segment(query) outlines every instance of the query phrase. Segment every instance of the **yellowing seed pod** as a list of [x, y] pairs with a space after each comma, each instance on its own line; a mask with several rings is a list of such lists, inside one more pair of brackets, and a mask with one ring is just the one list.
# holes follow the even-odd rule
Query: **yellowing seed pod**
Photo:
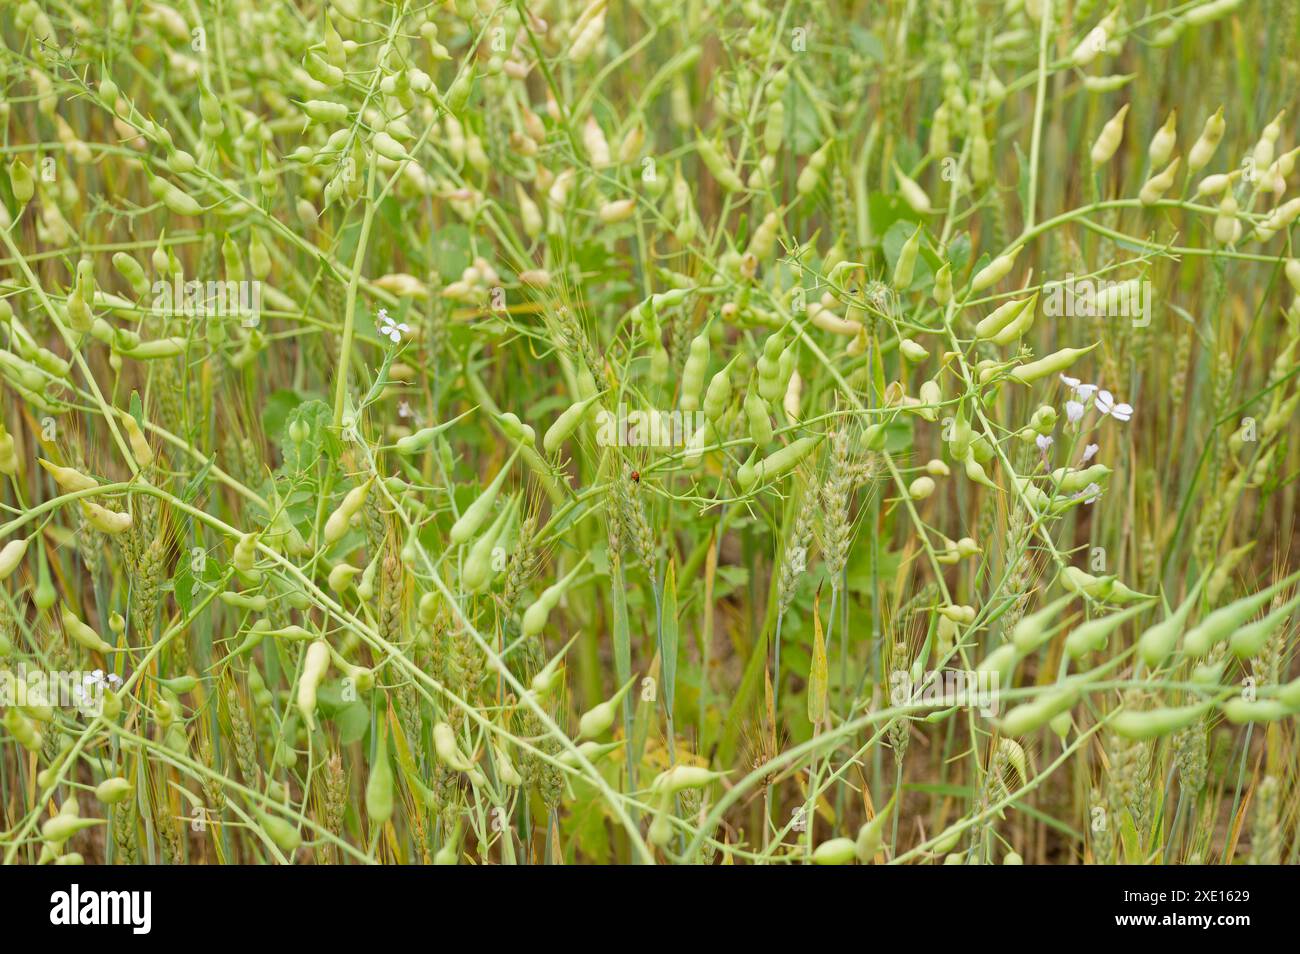
[[1213, 115], [1206, 120], [1200, 135], [1188, 153], [1187, 162], [1188, 175], [1194, 175], [1207, 165], [1217, 149], [1226, 129], [1226, 124], [1223, 114], [1223, 107], [1220, 107]]
[[1148, 157], [1152, 168], [1164, 165], [1169, 159], [1176, 145], [1177, 138], [1176, 133], [1177, 109], [1171, 111], [1164, 123], [1153, 136], [1148, 148]]
[[929, 197], [921, 187], [913, 180], [904, 174], [895, 163], [893, 169], [895, 177], [898, 184], [899, 192], [905, 203], [916, 213], [922, 215], [931, 214], [933, 210]]
[[1144, 205], [1148, 206], [1157, 203], [1173, 185], [1176, 172], [1181, 161], [1180, 157], [1175, 157], [1164, 170], [1148, 179], [1139, 192], [1139, 201]]
[[97, 530], [112, 535], [120, 534], [130, 529], [132, 525], [132, 519], [130, 513], [109, 511], [105, 508], [83, 499], [78, 501], [87, 522]]
[[35, 188], [35, 180], [26, 164], [20, 159], [15, 158], [11, 163], [9, 171], [12, 191], [15, 199], [20, 209], [28, 203], [34, 194]]
[[115, 648], [102, 639], [97, 632], [82, 621], [69, 608], [63, 607], [61, 617], [65, 633], [79, 645], [89, 650], [106, 654], [114, 652]]
[[624, 221], [632, 217], [635, 212], [637, 200], [633, 197], [609, 202], [602, 205], [598, 211], [598, 217], [603, 224], [613, 224]]
[[361, 510], [374, 478], [369, 478], [365, 482], [349, 491], [340, 504], [330, 515], [325, 524], [323, 534], [325, 545], [330, 545], [342, 538], [347, 533], [351, 519]]
[[473, 771], [474, 765], [461, 751], [458, 745], [455, 733], [451, 726], [444, 722], [438, 722], [433, 729], [433, 736], [436, 755], [443, 764], [452, 770], [467, 773]]
[[1124, 121], [1130, 104], [1125, 104], [1103, 127], [1092, 147], [1090, 154], [1091, 162], [1094, 167], [1104, 165], [1113, 157], [1123, 140]]
[[12, 540], [0, 550], [0, 580], [7, 579], [17, 568], [22, 563], [31, 538]]
[[152, 464], [154, 457], [152, 450], [138, 423], [133, 416], [128, 414], [123, 416], [123, 422], [127, 435], [132, 454], [138, 466], [142, 468], [147, 468]]
[[317, 639], [308, 647], [304, 661], [296, 698], [297, 707], [307, 727], [312, 730], [316, 728], [315, 715], [318, 689], [328, 671], [331, 659], [330, 648], [326, 641]]

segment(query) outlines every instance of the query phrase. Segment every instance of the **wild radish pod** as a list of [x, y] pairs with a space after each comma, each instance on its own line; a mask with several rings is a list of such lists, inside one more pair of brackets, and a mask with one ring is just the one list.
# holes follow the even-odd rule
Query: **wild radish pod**
[[755, 463], [753, 471], [745, 475], [737, 474], [738, 482], [741, 490], [747, 493], [763, 483], [777, 480], [798, 466], [820, 443], [822, 437], [799, 437], [789, 444]]
[[316, 640], [308, 647], [304, 660], [297, 693], [297, 707], [305, 724], [311, 729], [315, 730], [315, 712], [318, 690], [329, 668], [331, 657], [329, 646], [324, 640]]
[[366, 481], [348, 491], [339, 505], [327, 518], [323, 531], [323, 539], [327, 546], [336, 542], [346, 535], [351, 521], [360, 511], [373, 483], [373, 478], [368, 478]]
[[636, 682], [635, 675], [617, 691], [613, 696], [590, 709], [581, 716], [579, 724], [579, 738], [596, 738], [602, 735], [613, 725], [619, 706], [628, 692]]
[[459, 545], [468, 542], [478, 531], [488, 518], [497, 496], [519, 451], [517, 447], [495, 477], [465, 510], [449, 530], [449, 537], [452, 542]]
[[1141, 711], [1126, 709], [1114, 715], [1108, 725], [1120, 736], [1131, 739], [1146, 740], [1170, 734], [1203, 718], [1214, 703], [1210, 701], [1178, 707], [1159, 707]]
[[1241, 626], [1261, 607], [1278, 593], [1300, 580], [1300, 570], [1257, 593], [1242, 598], [1209, 614], [1184, 637], [1184, 647], [1187, 653], [1194, 657], [1204, 656], [1217, 644], [1229, 638], [1233, 631]]
[[555, 583], [545, 589], [538, 597], [524, 612], [522, 620], [522, 631], [525, 636], [536, 636], [542, 631], [550, 614], [564, 594], [576, 579], [586, 562], [586, 555], [566, 574]]

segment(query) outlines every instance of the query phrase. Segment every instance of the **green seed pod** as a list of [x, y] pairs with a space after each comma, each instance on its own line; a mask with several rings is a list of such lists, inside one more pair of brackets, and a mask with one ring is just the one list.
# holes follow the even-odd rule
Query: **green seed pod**
[[1160, 707], [1144, 711], [1124, 710], [1112, 717], [1109, 722], [1110, 727], [1121, 737], [1138, 740], [1147, 740], [1168, 735], [1200, 720], [1212, 705], [1211, 701], [1178, 707]]
[[579, 738], [595, 739], [604, 734], [613, 724], [619, 707], [627, 693], [636, 682], [636, 677], [633, 677], [611, 697], [593, 707], [581, 716], [580, 723]]
[[89, 650], [103, 654], [111, 653], [116, 651], [114, 647], [103, 640], [98, 633], [82, 621], [69, 609], [69, 608], [63, 607], [61, 617], [65, 633], [79, 645]]
[[812, 855], [813, 863], [819, 865], [844, 865], [853, 861], [856, 854], [856, 845], [854, 840], [846, 837], [840, 837], [823, 842], [817, 846]]
[[95, 792], [96, 797], [102, 804], [116, 804], [123, 801], [133, 793], [134, 786], [125, 778], [119, 776], [107, 779], [96, 787]]
[[544, 590], [535, 601], [524, 611], [521, 628], [524, 635], [529, 637], [538, 635], [542, 630], [550, 613], [576, 578], [586, 561], [585, 555], [564, 577]]
[[995, 284], [1003, 279], [1011, 270], [1023, 246], [1018, 245], [1007, 253], [995, 258], [987, 265], [974, 275], [971, 282], [971, 292], [978, 292]]
[[327, 519], [323, 532], [325, 545], [329, 546], [341, 539], [347, 533], [351, 519], [360, 512], [374, 479], [369, 477], [364, 483], [350, 490], [339, 505]]
[[1074, 629], [1066, 639], [1065, 647], [1068, 654], [1075, 659], [1081, 658], [1089, 652], [1100, 652], [1105, 649], [1111, 633], [1125, 622], [1148, 609], [1146, 605], [1140, 605], [1090, 621], [1081, 624]]
[[1025, 616], [1016, 624], [1011, 633], [1011, 639], [1017, 650], [1023, 654], [1032, 653], [1052, 636], [1051, 624], [1067, 605], [1076, 598], [1076, 594], [1068, 593], [1035, 612]]
[[1268, 640], [1277, 629], [1293, 612], [1300, 603], [1300, 594], [1268, 613], [1263, 619], [1242, 627], [1233, 632], [1229, 640], [1229, 648], [1239, 659], [1248, 659], [1259, 655], [1263, 650]]
[[468, 773], [473, 771], [474, 767], [470, 760], [463, 755], [458, 745], [454, 730], [446, 722], [438, 722], [433, 729], [433, 736], [436, 755], [443, 764], [455, 771]]
[[143, 296], [148, 293], [150, 287], [143, 268], [133, 256], [125, 252], [116, 252], [112, 258], [112, 263], [117, 271], [128, 283], [137, 296]]
[[679, 404], [682, 411], [694, 411], [699, 409], [700, 393], [709, 360], [709, 338], [703, 333], [694, 338], [690, 343], [686, 360], [682, 371]]
[[1068, 368], [1080, 358], [1099, 346], [1094, 344], [1086, 348], [1065, 348], [1032, 362], [1012, 368], [1008, 374], [1011, 379], [1025, 385], [1060, 372]]
[[467, 591], [474, 593], [483, 591], [491, 581], [493, 573], [493, 551], [503, 537], [514, 515], [517, 501], [512, 497], [506, 504], [486, 532], [475, 541], [466, 558], [462, 570], [461, 581]]
[[577, 428], [601, 394], [597, 393], [574, 403], [558, 416], [543, 436], [543, 448], [549, 454], [554, 454], [564, 444]]
[[1111, 473], [1111, 468], [1100, 464], [1096, 464], [1081, 470], [1077, 470], [1070, 468], [1058, 468], [1052, 472], [1051, 479], [1057, 492], [1063, 494], [1073, 494], [1082, 491], [1091, 484], [1095, 483], [1100, 484], [1107, 480]]
[[34, 194], [35, 188], [35, 182], [30, 170], [22, 160], [16, 158], [11, 162], [9, 173], [12, 191], [15, 199], [20, 209], [28, 203]]
[[884, 827], [897, 798], [897, 790], [890, 800], [872, 819], [860, 827], [854, 847], [856, 856], [859, 862], [868, 865], [878, 852], [883, 842]]
[[318, 689], [328, 671], [331, 659], [330, 648], [325, 640], [316, 640], [308, 647], [300, 677], [296, 700], [298, 710], [308, 728], [314, 731], [316, 726], [315, 713]]
[[730, 365], [713, 375], [706, 389], [702, 407], [703, 412], [708, 420], [716, 423], [721, 419], [730, 403], [732, 395], [732, 387], [730, 377]]
[[986, 317], [977, 323], [974, 330], [976, 339], [990, 340], [1010, 323], [1033, 301], [1032, 297], [1024, 299], [1011, 299], [999, 306]]
[[920, 239], [923, 229], [923, 225], [918, 225], [914, 232], [903, 244], [896, 262], [892, 278], [892, 284], [894, 288], [900, 291], [906, 290], [912, 283], [915, 265], [920, 248]]
[[951, 301], [953, 292], [951, 269], [950, 263], [945, 262], [936, 273], [932, 293], [935, 301], [940, 307], [944, 307]]
[[1235, 724], [1240, 724], [1260, 722], [1264, 723], [1278, 721], [1295, 713], [1291, 707], [1276, 699], [1258, 699], [1249, 701], [1241, 697], [1235, 697], [1222, 704], [1221, 709], [1226, 719]]
[[1233, 631], [1240, 627], [1262, 606], [1276, 594], [1300, 579], [1300, 570], [1285, 579], [1274, 584], [1261, 592], [1244, 597], [1211, 613], [1195, 627], [1187, 633], [1184, 639], [1184, 648], [1194, 659], [1204, 656], [1217, 644], [1229, 638]]
[[282, 851], [292, 855], [301, 844], [302, 838], [297, 828], [285, 819], [263, 812], [259, 809], [254, 808], [253, 810], [259, 821], [263, 833]]
[[392, 817], [394, 809], [394, 782], [392, 769], [388, 756], [387, 730], [381, 722], [379, 728], [375, 754], [365, 792], [365, 805], [368, 818], [373, 826], [382, 827]]
[[1137, 644], [1138, 655], [1148, 667], [1155, 669], [1162, 665], [1176, 646], [1178, 638], [1182, 633], [1188, 618], [1197, 601], [1197, 597], [1209, 574], [1204, 573], [1191, 592], [1177, 610], [1162, 621], [1150, 627], [1138, 637]]
[[819, 445], [821, 437], [801, 437], [757, 462], [747, 484], [741, 483], [741, 490], [747, 493], [757, 486], [770, 481], [775, 481], [792, 470]]
[[1050, 692], [1037, 700], [1021, 704], [1008, 711], [1000, 723], [1001, 731], [1008, 736], [1018, 736], [1027, 734], [1040, 728], [1057, 715], [1070, 709], [1078, 698], [1078, 690], [1073, 687], [1063, 687]]
[[344, 122], [349, 114], [349, 109], [346, 105], [330, 101], [318, 100], [309, 100], [301, 104], [304, 113], [314, 122], [325, 124], [335, 124]]

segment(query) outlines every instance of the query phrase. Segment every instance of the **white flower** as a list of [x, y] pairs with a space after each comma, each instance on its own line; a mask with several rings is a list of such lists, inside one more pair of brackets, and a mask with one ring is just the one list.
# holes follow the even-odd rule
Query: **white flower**
[[1097, 385], [1083, 383], [1078, 379], [1063, 374], [1059, 375], [1063, 383], [1073, 390], [1078, 401], [1086, 403], [1088, 400], [1098, 389]]
[[403, 401], [399, 403], [398, 412], [399, 417], [404, 419], [412, 417], [412, 411], [408, 401]]
[[1081, 463], [1086, 464], [1095, 456], [1099, 449], [1099, 445], [1095, 443], [1091, 443], [1086, 446], [1083, 452]]
[[1068, 423], [1077, 423], [1082, 417], [1085, 409], [1082, 403], [1075, 401], [1067, 401], [1065, 407]]
[[379, 320], [379, 333], [388, 337], [393, 343], [399, 343], [402, 335], [411, 331], [407, 323], [395, 323], [388, 315], [386, 309], [382, 308], [376, 313]]
[[1133, 407], [1126, 403], [1116, 403], [1113, 396], [1109, 391], [1103, 390], [1098, 392], [1096, 404], [1099, 411], [1102, 415], [1112, 415], [1117, 421], [1126, 422], [1130, 420], [1134, 411]]
[[1094, 482], [1089, 484], [1085, 489], [1078, 494], [1078, 497], [1083, 498], [1083, 502], [1087, 505], [1092, 504], [1102, 496], [1102, 490], [1099, 484]]
[[1051, 436], [1039, 435], [1035, 439], [1035, 443], [1042, 452], [1046, 453], [1048, 449], [1052, 446], [1054, 440]]

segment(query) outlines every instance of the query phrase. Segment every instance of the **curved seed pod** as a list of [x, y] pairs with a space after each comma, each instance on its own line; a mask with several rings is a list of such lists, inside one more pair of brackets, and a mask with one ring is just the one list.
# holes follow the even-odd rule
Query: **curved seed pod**
[[485, 589], [492, 579], [492, 567], [493, 551], [503, 537], [515, 514], [517, 505], [517, 498], [511, 497], [486, 532], [475, 541], [466, 558], [462, 569], [461, 582], [469, 592], [476, 593]]
[[1228, 721], [1237, 724], [1260, 722], [1274, 722], [1295, 714], [1294, 708], [1276, 699], [1265, 699], [1247, 700], [1241, 697], [1235, 697], [1222, 704], [1221, 710]]
[[338, 507], [331, 513], [324, 526], [323, 538], [327, 547], [346, 535], [351, 519], [360, 512], [374, 479], [369, 477], [364, 483], [350, 490]]
[[331, 659], [330, 648], [326, 641], [317, 639], [308, 647], [299, 681], [296, 704], [305, 724], [312, 730], [316, 729], [315, 712], [318, 689], [328, 671]]
[[1039, 699], [1019, 705], [1007, 712], [1000, 724], [1001, 731], [1007, 736], [1017, 736], [1027, 734], [1047, 724], [1051, 719], [1072, 707], [1078, 697], [1078, 688], [1068, 686], [1051, 691]]
[[65, 633], [78, 644], [89, 650], [106, 654], [116, 652], [115, 648], [102, 639], [97, 632], [81, 620], [69, 609], [69, 608], [64, 607], [61, 613], [61, 618]]
[[460, 750], [454, 731], [450, 725], [444, 722], [438, 722], [433, 729], [433, 736], [436, 755], [443, 764], [455, 771], [468, 773], [474, 770], [473, 764]]

